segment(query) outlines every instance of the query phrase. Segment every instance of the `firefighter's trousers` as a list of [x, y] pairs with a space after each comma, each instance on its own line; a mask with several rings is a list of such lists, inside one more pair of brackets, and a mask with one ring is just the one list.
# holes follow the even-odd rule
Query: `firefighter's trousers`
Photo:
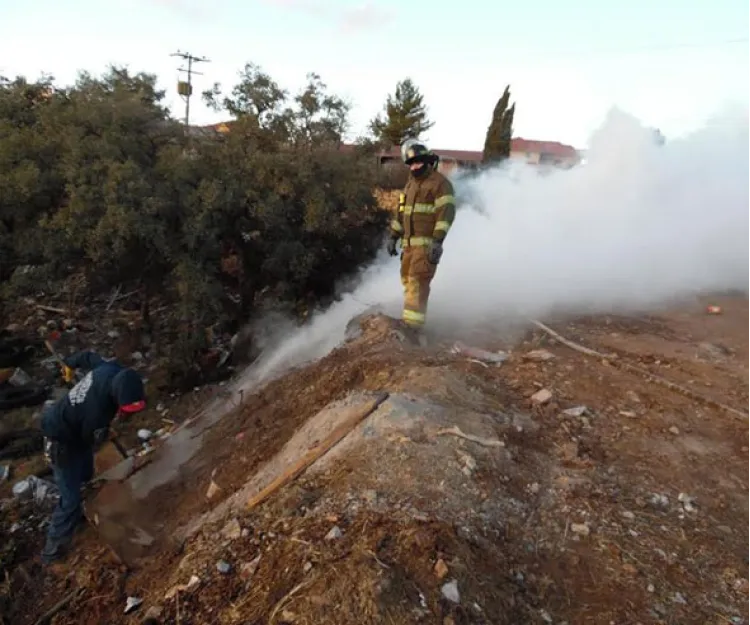
[[427, 256], [427, 247], [419, 245], [404, 247], [401, 262], [401, 279], [404, 290], [404, 303], [402, 317], [403, 321], [411, 327], [420, 328], [425, 324], [427, 306], [430, 290], [430, 284], [436, 273], [437, 265], [430, 263]]

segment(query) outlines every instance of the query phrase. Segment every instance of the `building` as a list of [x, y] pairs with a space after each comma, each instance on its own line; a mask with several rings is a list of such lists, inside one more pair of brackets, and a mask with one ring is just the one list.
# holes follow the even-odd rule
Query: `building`
[[[572, 146], [552, 141], [540, 141], [521, 138], [513, 138], [511, 144], [510, 160], [514, 161], [537, 165], [546, 165], [567, 168], [579, 163], [581, 159], [579, 152]], [[475, 151], [440, 149], [433, 150], [440, 158], [440, 171], [447, 173], [458, 167], [465, 168], [476, 168], [482, 161], [483, 152]], [[191, 126], [190, 135], [197, 137], [206, 137], [227, 134], [230, 130], [232, 121], [200, 126]], [[378, 161], [381, 167], [390, 168], [401, 163], [400, 147], [395, 147], [378, 154]], [[350, 144], [342, 144], [339, 148], [342, 152], [351, 153], [355, 150], [355, 146]]]
[[[577, 164], [580, 159], [578, 151], [571, 146], [551, 141], [539, 141], [520, 138], [512, 139], [510, 159], [514, 161], [537, 165], [549, 165], [567, 168]], [[435, 149], [433, 150], [440, 158], [440, 171], [446, 173], [458, 167], [465, 168], [476, 168], [482, 161], [483, 153], [479, 151], [471, 151]], [[401, 160], [400, 148], [395, 147], [390, 150], [379, 153], [379, 161], [381, 166]]]

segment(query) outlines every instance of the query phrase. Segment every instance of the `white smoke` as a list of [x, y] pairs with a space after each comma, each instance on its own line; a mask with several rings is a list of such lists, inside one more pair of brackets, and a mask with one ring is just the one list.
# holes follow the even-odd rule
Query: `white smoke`
[[[748, 110], [727, 110], [691, 135], [656, 145], [653, 132], [628, 115], [614, 109], [591, 139], [585, 166], [541, 173], [537, 167], [522, 165], [502, 168], [455, 180], [457, 194], [462, 202], [433, 285], [428, 319], [440, 328], [458, 328], [525, 317], [542, 317], [552, 312], [579, 313], [644, 310], [676, 298], [712, 291], [748, 288]], [[360, 286], [283, 341], [254, 367], [255, 380], [325, 354], [342, 341], [348, 320], [374, 305], [386, 306], [387, 312], [398, 316], [401, 294], [397, 259], [382, 256], [362, 274]]]

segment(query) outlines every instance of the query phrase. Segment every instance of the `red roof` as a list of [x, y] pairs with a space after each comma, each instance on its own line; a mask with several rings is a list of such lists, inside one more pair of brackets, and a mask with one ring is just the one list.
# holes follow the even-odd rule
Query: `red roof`
[[[572, 146], [553, 141], [540, 141], [521, 138], [513, 138], [511, 145], [512, 152], [538, 153], [561, 158], [573, 158], [577, 156], [577, 151]], [[441, 158], [467, 162], [481, 162], [483, 155], [482, 151], [455, 150], [443, 149], [433, 149]], [[226, 130], [233, 122], [229, 121], [203, 126], [204, 130], [215, 131]], [[381, 157], [400, 158], [400, 147], [394, 147], [389, 150], [381, 152]], [[351, 144], [342, 144], [339, 149], [344, 152], [350, 153], [357, 147]]]
[[[577, 151], [572, 146], [552, 141], [539, 141], [520, 138], [513, 138], [511, 145], [512, 152], [539, 153], [554, 156], [560, 158], [571, 158], [576, 157]], [[458, 161], [473, 162], [478, 162], [482, 160], [483, 155], [482, 151], [453, 150], [441, 149], [433, 149], [434, 152], [444, 159], [454, 159]], [[389, 150], [382, 152], [381, 156], [400, 158], [400, 150], [397, 146]]]

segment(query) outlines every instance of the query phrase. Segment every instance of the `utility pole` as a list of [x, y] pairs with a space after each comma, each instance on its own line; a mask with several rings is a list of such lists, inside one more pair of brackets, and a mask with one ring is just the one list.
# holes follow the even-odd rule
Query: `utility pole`
[[189, 53], [178, 52], [169, 55], [173, 57], [179, 57], [187, 61], [187, 68], [181, 67], [177, 70], [187, 74], [187, 81], [178, 81], [178, 93], [185, 101], [185, 120], [186, 132], [189, 127], [190, 99], [192, 93], [192, 75], [202, 75], [202, 73], [193, 70], [193, 64], [200, 62], [211, 62], [206, 57], [197, 57]]

